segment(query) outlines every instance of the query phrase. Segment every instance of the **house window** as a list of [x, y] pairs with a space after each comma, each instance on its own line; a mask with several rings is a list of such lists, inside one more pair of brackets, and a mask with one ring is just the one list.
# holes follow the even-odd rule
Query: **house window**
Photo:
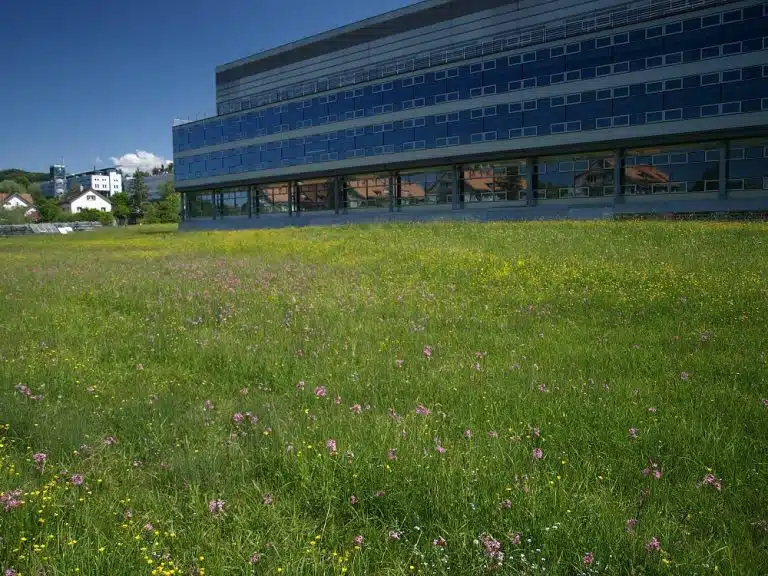
[[94, 201], [96, 200], [96, 196], [90, 194], [86, 197], [88, 201]]

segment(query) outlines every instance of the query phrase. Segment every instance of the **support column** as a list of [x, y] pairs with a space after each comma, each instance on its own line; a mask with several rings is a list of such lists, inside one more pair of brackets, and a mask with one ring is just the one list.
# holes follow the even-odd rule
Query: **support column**
[[212, 213], [213, 220], [217, 220], [218, 204], [218, 195], [216, 190], [215, 189], [211, 191], [211, 195]]
[[296, 217], [300, 216], [301, 209], [300, 200], [301, 195], [300, 192], [300, 182], [295, 180], [294, 185], [294, 195], [295, 203]]
[[255, 211], [257, 219], [260, 215], [260, 194], [261, 190], [258, 186], [254, 186], [253, 188], [255, 193], [255, 204], [256, 209]]
[[625, 199], [623, 185], [623, 175], [622, 158], [624, 153], [623, 149], [616, 149], [614, 152], [614, 191], [615, 203], [624, 203]]
[[537, 176], [534, 172], [534, 167], [536, 164], [536, 158], [526, 158], [526, 165], [525, 177], [526, 183], [526, 206], [536, 206], [536, 199], [535, 192], [537, 184]]
[[727, 184], [729, 176], [728, 171], [728, 159], [730, 151], [730, 141], [724, 141], [720, 147], [719, 175], [719, 198], [724, 200], [728, 197]]
[[459, 209], [459, 183], [461, 178], [462, 166], [460, 165], [454, 165], [453, 168], [452, 195], [452, 209], [455, 210]]
[[288, 180], [288, 214], [290, 218], [293, 214], [293, 190], [294, 184], [292, 180]]
[[400, 174], [396, 172], [395, 181], [395, 212], [401, 212], [402, 208], [402, 178]]
[[341, 213], [345, 215], [348, 213], [348, 202], [349, 204], [348, 195], [348, 191], [346, 183], [346, 178], [347, 177], [343, 176], [339, 178], [340, 186], [341, 208]]
[[334, 213], [338, 215], [340, 212], [340, 201], [341, 197], [340, 190], [340, 178], [337, 176], [332, 179], [333, 191], [333, 197]]
[[253, 217], [252, 202], [252, 188], [253, 188], [250, 184], [248, 187], [247, 194], [248, 216], [249, 220]]
[[394, 212], [394, 199], [396, 183], [395, 178], [396, 180], [396, 172], [390, 172], [388, 180], [389, 202], [389, 207], [388, 205], [389, 212]]
[[183, 223], [187, 218], [187, 201], [188, 203], [187, 193], [181, 191], [180, 195], [181, 199], [181, 209], [180, 218]]

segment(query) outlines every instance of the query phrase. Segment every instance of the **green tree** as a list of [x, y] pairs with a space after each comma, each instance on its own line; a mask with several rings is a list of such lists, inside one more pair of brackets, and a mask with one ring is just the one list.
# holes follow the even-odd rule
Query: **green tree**
[[51, 222], [58, 221], [62, 212], [56, 200], [52, 198], [38, 198], [36, 201], [36, 205], [40, 218], [40, 222]]
[[77, 182], [73, 181], [69, 184], [68, 189], [68, 196], [74, 196], [82, 192], [82, 186]]
[[169, 179], [163, 182], [159, 187], [160, 197], [164, 199], [171, 195], [175, 193], [175, 184], [173, 179]]
[[138, 170], [137, 169], [129, 186], [129, 190], [131, 214], [137, 218], [141, 218], [146, 210], [148, 199], [149, 189], [144, 180], [144, 173]]
[[16, 193], [21, 194], [26, 192], [26, 188], [14, 180], [4, 180], [0, 182], [0, 193], [2, 193], [10, 195]]
[[39, 182], [32, 182], [27, 187], [27, 193], [29, 193], [36, 202], [40, 197], [40, 190], [41, 186]]
[[112, 196], [110, 199], [112, 203], [112, 212], [118, 223], [126, 223], [128, 218], [131, 214], [131, 199], [127, 192], [122, 192]]
[[28, 208], [23, 207], [19, 207], [11, 209], [4, 209], [0, 206], [0, 224], [23, 224], [29, 221], [25, 214]]

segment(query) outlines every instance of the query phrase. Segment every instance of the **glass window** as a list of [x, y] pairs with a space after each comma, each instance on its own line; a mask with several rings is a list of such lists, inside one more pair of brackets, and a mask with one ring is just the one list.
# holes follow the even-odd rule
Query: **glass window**
[[465, 202], [489, 202], [522, 201], [526, 200], [527, 190], [526, 165], [525, 161], [513, 161], [494, 162], [493, 164], [482, 164], [465, 166], [462, 174], [460, 195], [462, 192]]
[[742, 72], [740, 68], [735, 70], [723, 71], [721, 74], [721, 81], [724, 83], [732, 82], [741, 81], [742, 77]]
[[664, 25], [664, 35], [670, 35], [680, 33], [683, 31], [683, 26], [682, 22], [675, 22]]

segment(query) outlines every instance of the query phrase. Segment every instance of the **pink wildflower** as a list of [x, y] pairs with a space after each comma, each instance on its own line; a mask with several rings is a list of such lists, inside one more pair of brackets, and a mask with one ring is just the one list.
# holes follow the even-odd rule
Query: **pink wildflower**
[[657, 469], [657, 470], [654, 471], [654, 475], [655, 479], [659, 480], [663, 476], [663, 472], [662, 471]]
[[396, 449], [391, 447], [388, 451], [387, 456], [388, 460], [393, 461], [397, 460]]
[[45, 453], [35, 453], [32, 457], [35, 463], [40, 467], [44, 465], [47, 459], [47, 454]]
[[703, 480], [702, 485], [710, 485], [714, 487], [719, 491], [722, 489], [721, 481], [716, 478], [712, 473], [708, 473]]
[[110, 446], [118, 443], [117, 439], [113, 436], [106, 436], [103, 441], [104, 446]]
[[337, 395], [336, 399], [335, 400], [335, 404], [338, 405], [342, 404], [342, 397]]
[[494, 563], [502, 564], [504, 558], [504, 554], [501, 550], [501, 543], [490, 535], [483, 534], [481, 537], [481, 541], [483, 545], [485, 553]]
[[388, 408], [388, 414], [392, 420], [396, 421], [400, 421], [402, 417], [398, 415], [392, 408]]
[[638, 438], [638, 429], [633, 427], [632, 427], [628, 429], [628, 435], [630, 439], [634, 439]]
[[662, 548], [659, 541], [655, 536], [651, 538], [651, 539], [645, 546], [646, 551], [658, 551]]
[[219, 514], [223, 512], [225, 504], [225, 502], [221, 500], [214, 500], [209, 502], [208, 506], [210, 514]]
[[443, 547], [447, 546], [447, 541], [441, 536], [439, 536], [439, 537], [433, 540], [432, 545], [438, 547]]
[[261, 554], [257, 552], [254, 552], [249, 558], [249, 564], [253, 565], [259, 563], [261, 559]]
[[84, 481], [84, 477], [80, 474], [73, 474], [71, 477], [71, 483], [76, 486], [78, 486], [82, 485]]
[[625, 530], [626, 532], [631, 534], [633, 532], [634, 528], [638, 523], [638, 519], [629, 519], [626, 521]]
[[147, 523], [143, 526], [142, 530], [146, 532], [150, 532], [154, 531], [154, 528], [152, 524], [151, 523]]
[[362, 535], [358, 535], [354, 537], [353, 542], [356, 547], [360, 547], [364, 544], [364, 539]]
[[469, 439], [473, 438], [472, 437], [472, 434], [471, 430], [467, 429], [468, 430], [465, 430], [463, 434], [464, 438]]
[[501, 507], [504, 509], [510, 509], [512, 508], [512, 504], [511, 500], [507, 499], [506, 499], [501, 502]]
[[350, 498], [350, 504], [353, 506], [357, 504], [358, 502], [358, 498], [354, 495], [353, 494]]
[[270, 493], [265, 493], [263, 496], [263, 504], [265, 505], [269, 505], [273, 504], [274, 500], [274, 496]]
[[427, 408], [422, 404], [419, 404], [416, 409], [417, 414], [426, 416], [430, 414], [431, 410]]
[[326, 441], [326, 448], [330, 453], [332, 455], [336, 455], [337, 453], [337, 445], [335, 440], [334, 439], [330, 439]]
[[514, 545], [518, 545], [521, 541], [521, 536], [519, 533], [515, 533], [510, 539], [510, 542]]
[[447, 450], [438, 442], [435, 446], [435, 450], [440, 454], [444, 454]]
[[212, 401], [210, 400], [205, 400], [204, 404], [203, 405], [203, 409], [207, 411], [210, 411], [214, 410], [214, 405]]
[[400, 540], [402, 535], [402, 532], [398, 531], [390, 531], [389, 534], [390, 539], [396, 540]]
[[13, 509], [18, 508], [22, 506], [23, 502], [21, 498], [23, 494], [22, 490], [17, 489], [12, 491], [0, 493], [0, 505], [2, 505], [5, 512], [7, 512]]
[[378, 490], [380, 491], [376, 491], [375, 494], [376, 497], [384, 497], [386, 494], [386, 492], [382, 490]]
[[583, 564], [588, 565], [589, 565], [593, 564], [594, 560], [593, 554], [590, 552], [586, 552], [588, 553], [585, 553], [582, 560]]
[[327, 390], [325, 386], [319, 386], [314, 389], [314, 393], [317, 398], [324, 398], [327, 394]]
[[541, 460], [544, 456], [543, 452], [541, 448], [534, 448], [532, 452], [532, 456], [537, 460]]
[[296, 385], [296, 389], [300, 390], [304, 390], [305, 388], [305, 382], [303, 381], [299, 381]]
[[766, 407], [768, 407], [768, 399], [762, 399], [762, 404]]
[[354, 414], [359, 414], [362, 412], [362, 408], [360, 404], [355, 404], [350, 407], [350, 411]]
[[537, 388], [539, 392], [544, 393], [549, 392], [548, 388], [547, 388], [546, 384], [542, 383], [543, 384], [539, 384]]
[[427, 358], [431, 358], [433, 355], [433, 348], [430, 346], [425, 346], [423, 352], [424, 356]]
[[244, 420], [244, 416], [241, 412], [237, 412], [233, 414], [232, 419], [236, 424], [241, 424]]
[[18, 576], [18, 574], [14, 569], [10, 568], [9, 568], [5, 570], [4, 575], [5, 576]]

